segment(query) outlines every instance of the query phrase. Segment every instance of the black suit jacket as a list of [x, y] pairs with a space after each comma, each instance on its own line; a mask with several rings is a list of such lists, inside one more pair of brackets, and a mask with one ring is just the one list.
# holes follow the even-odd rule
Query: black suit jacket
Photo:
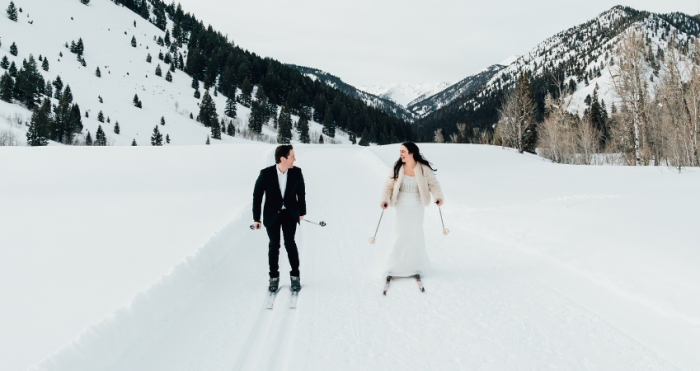
[[254, 221], [260, 222], [261, 212], [261, 205], [264, 193], [266, 195], [265, 202], [262, 212], [263, 222], [263, 226], [270, 228], [276, 221], [283, 204], [288, 211], [295, 219], [299, 224], [299, 217], [306, 215], [305, 190], [305, 185], [301, 169], [297, 167], [288, 169], [287, 180], [285, 195], [281, 195], [277, 173], [276, 164], [260, 171], [260, 174], [256, 182], [253, 195], [253, 213]]

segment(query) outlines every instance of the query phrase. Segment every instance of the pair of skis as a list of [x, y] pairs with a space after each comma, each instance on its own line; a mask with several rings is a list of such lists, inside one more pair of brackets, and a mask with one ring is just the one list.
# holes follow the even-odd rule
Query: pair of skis
[[[269, 292], [268, 300], [267, 305], [267, 309], [272, 309], [273, 307], [274, 301], [279, 291], [279, 288], [278, 290], [273, 292]], [[295, 309], [299, 293], [299, 291], [292, 291], [290, 303], [289, 309]]]
[[[425, 292], [420, 275], [418, 274], [417, 274], [413, 276], [415, 279], [417, 283], [418, 287], [421, 292]], [[390, 282], [392, 278], [392, 276], [387, 276], [383, 292], [383, 295], [386, 296], [390, 285]]]

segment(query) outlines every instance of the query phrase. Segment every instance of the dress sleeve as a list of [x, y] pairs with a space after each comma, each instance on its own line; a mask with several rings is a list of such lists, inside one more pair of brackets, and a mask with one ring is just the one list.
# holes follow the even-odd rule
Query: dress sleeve
[[423, 169], [428, 183], [429, 190], [435, 199], [441, 199], [444, 203], [444, 197], [442, 192], [441, 187], [433, 171], [429, 168], [426, 165]]
[[394, 185], [395, 180], [393, 178], [393, 170], [385, 180], [381, 190], [380, 201], [380, 202], [384, 203], [389, 204], [392, 196]]

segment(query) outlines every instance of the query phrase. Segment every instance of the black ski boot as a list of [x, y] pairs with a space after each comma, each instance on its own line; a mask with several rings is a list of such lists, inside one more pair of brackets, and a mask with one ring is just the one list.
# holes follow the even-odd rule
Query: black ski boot
[[279, 284], [279, 278], [270, 278], [269, 289], [270, 292], [275, 292], [278, 290]]
[[300, 277], [298, 276], [291, 276], [291, 291], [297, 292], [301, 290]]

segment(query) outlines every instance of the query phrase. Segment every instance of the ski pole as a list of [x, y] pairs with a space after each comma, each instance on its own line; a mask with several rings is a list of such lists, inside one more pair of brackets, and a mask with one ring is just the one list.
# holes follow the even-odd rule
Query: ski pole
[[[443, 235], [445, 235], [449, 234], [450, 230], [444, 227], [444, 222], [443, 217], [441, 211], [441, 207], [438, 205], [439, 210], [441, 219], [442, 226], [443, 228], [443, 232], [442, 230]], [[438, 201], [435, 201], [436, 205], [438, 204]]]
[[313, 224], [318, 225], [322, 227], [326, 226], [326, 223], [323, 221], [318, 222], [318, 223], [312, 221], [306, 220], [308, 219], [303, 219], [303, 221]]
[[[375, 244], [376, 240], [375, 240], [378, 229], [382, 219], [383, 215], [385, 209], [383, 209], [376, 229], [373, 237], [369, 238], [369, 243], [371, 244]], [[386, 207], [387, 205], [385, 202], [384, 206]]]

